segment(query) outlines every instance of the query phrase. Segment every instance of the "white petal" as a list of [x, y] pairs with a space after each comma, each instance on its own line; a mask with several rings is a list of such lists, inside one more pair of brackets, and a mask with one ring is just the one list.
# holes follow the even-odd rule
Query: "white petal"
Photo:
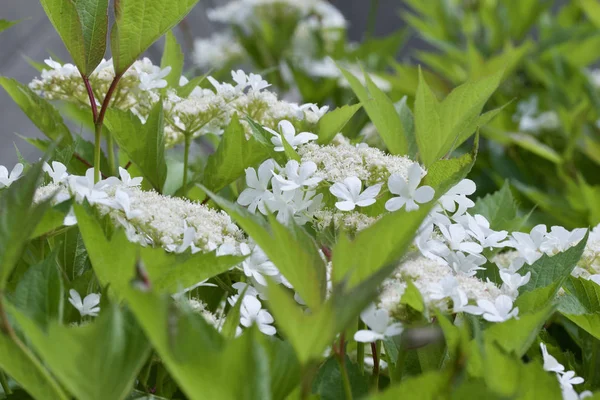
[[375, 332], [368, 330], [360, 330], [355, 333], [354, 338], [355, 341], [360, 342], [367, 343], [371, 343], [384, 338], [384, 336]]
[[434, 189], [429, 186], [422, 186], [417, 189], [414, 194], [413, 197], [414, 200], [419, 203], [426, 203], [432, 200], [435, 194], [435, 193]]
[[355, 203], [351, 201], [343, 201], [341, 202], [336, 202], [335, 204], [336, 208], [337, 208], [342, 211], [349, 211], [354, 210], [355, 206]]
[[406, 199], [402, 197], [395, 197], [390, 199], [386, 202], [385, 207], [386, 210], [391, 212], [396, 211], [400, 209], [405, 205], [406, 201]]

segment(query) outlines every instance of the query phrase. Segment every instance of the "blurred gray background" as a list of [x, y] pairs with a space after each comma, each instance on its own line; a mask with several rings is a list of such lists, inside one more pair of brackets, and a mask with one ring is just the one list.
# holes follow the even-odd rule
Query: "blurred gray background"
[[[38, 0], [0, 0], [0, 19], [24, 21], [0, 34], [0, 75], [16, 79], [21, 82], [28, 83], [39, 73], [27, 63], [27, 57], [40, 63], [50, 54], [54, 54], [60, 59], [69, 60], [68, 53], [47, 18]], [[28, 137], [41, 137], [42, 135], [37, 129], [14, 103], [4, 90], [0, 88], [0, 164], [11, 168], [17, 160], [14, 144], [28, 161], [34, 161], [40, 155], [35, 148], [18, 137], [16, 133]], [[350, 24], [350, 38], [356, 41], [362, 38], [366, 29], [370, 5], [370, 0], [331, 0], [345, 15]], [[205, 17], [206, 9], [228, 2], [225, 0], [201, 0], [186, 20], [189, 32], [193, 37], [206, 36], [219, 28]], [[401, 2], [397, 0], [379, 0], [379, 4], [375, 28], [375, 36], [384, 35], [402, 27], [399, 12]], [[155, 63], [159, 62], [163, 45], [159, 41], [146, 53]]]

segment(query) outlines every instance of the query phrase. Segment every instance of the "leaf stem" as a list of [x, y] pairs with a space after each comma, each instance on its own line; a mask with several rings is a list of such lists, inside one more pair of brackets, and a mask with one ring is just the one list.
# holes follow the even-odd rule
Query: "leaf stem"
[[184, 155], [184, 162], [183, 181], [182, 185], [183, 193], [183, 197], [187, 194], [188, 172], [189, 158], [189, 154], [191, 142], [191, 134], [185, 134]]
[[340, 336], [339, 347], [335, 352], [339, 363], [342, 380], [343, 387], [345, 395], [346, 400], [353, 400], [352, 390], [348, 373], [346, 366], [345, 341], [345, 336], [343, 332]]
[[376, 392], [378, 391], [379, 383], [379, 375], [380, 371], [379, 360], [379, 354], [381, 342], [377, 341], [372, 343], [371, 344], [371, 348], [373, 360], [374, 368], [373, 366], [372, 386], [372, 390]]
[[[359, 370], [362, 376], [363, 374], [364, 376], [364, 366], [365, 348], [365, 344], [362, 342], [357, 342], [357, 361]], [[359, 316], [358, 321], [358, 330], [361, 330], [365, 329], [365, 325], [363, 321], [362, 321]]]
[[94, 124], [95, 124], [98, 117], [98, 113], [96, 101], [89, 79], [86, 75], [82, 74], [81, 73], [86, 89], [89, 98], [92, 111], [93, 120]]
[[379, 7], [379, 0], [371, 0], [367, 23], [366, 37], [367, 39], [373, 37], [375, 28], [377, 13], [377, 11]]
[[116, 176], [116, 172], [117, 172], [115, 168], [116, 164], [115, 163], [116, 161], [115, 156], [114, 139], [111, 132], [107, 132], [106, 135], [107, 147], [108, 157], [109, 171], [111, 176]]
[[4, 371], [0, 370], [0, 384], [2, 387], [6, 395], [10, 395], [13, 393], [8, 383], [8, 381], [6, 375]]
[[122, 76], [122, 73], [116, 75], [111, 84], [109, 88], [103, 101], [102, 106], [98, 115], [95, 121], [95, 133], [94, 176], [94, 182], [98, 182], [100, 179], [100, 166], [101, 144], [101, 138], [104, 118], [112, 97], [120, 80]]

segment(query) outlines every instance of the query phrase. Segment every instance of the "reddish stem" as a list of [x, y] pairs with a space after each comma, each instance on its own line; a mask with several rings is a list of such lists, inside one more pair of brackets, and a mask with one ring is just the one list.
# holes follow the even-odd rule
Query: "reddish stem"
[[98, 117], [98, 111], [94, 94], [88, 77], [82, 74], [82, 77], [87, 91], [91, 106], [92, 110], [93, 118], [94, 125], [95, 124]]
[[373, 369], [373, 376], [378, 376], [379, 374], [379, 360], [376, 342], [372, 342], [371, 344], [371, 348], [374, 366]]
[[120, 75], [116, 75], [111, 84], [103, 101], [100, 112], [97, 119], [95, 120], [96, 125], [102, 125], [109, 104], [115, 90], [123, 74], [118, 74]]
[[[85, 165], [89, 168], [93, 168], [93, 165], [86, 160], [80, 155], [78, 153], [74, 153], [73, 156], [74, 157]], [[107, 178], [106, 175], [101, 172], [102, 178], [105, 179]]]
[[127, 161], [129, 162], [125, 165], [124, 169], [126, 170], [130, 169], [129, 168], [132, 164], [132, 162], [131, 161]]

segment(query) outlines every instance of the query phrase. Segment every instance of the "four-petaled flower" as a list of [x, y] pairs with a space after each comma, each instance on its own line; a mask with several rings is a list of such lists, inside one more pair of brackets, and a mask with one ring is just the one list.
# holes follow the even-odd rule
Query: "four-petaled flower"
[[421, 181], [422, 169], [416, 162], [409, 167], [407, 181], [400, 175], [395, 173], [390, 176], [388, 180], [388, 187], [391, 193], [398, 195], [398, 197], [394, 197], [388, 200], [385, 205], [386, 210], [393, 212], [405, 207], [407, 211], [413, 211], [418, 209], [420, 204], [426, 203], [432, 200], [435, 194], [434, 189], [429, 186], [418, 187]]
[[273, 176], [278, 180], [281, 185], [280, 187], [282, 191], [291, 191], [303, 187], [315, 187], [323, 178], [313, 176], [317, 169], [317, 165], [313, 162], [310, 161], [300, 164], [295, 160], [289, 160], [287, 163], [281, 174], [277, 174], [273, 171]]
[[77, 291], [72, 288], [69, 292], [70, 296], [69, 301], [79, 312], [82, 317], [87, 316], [97, 316], [100, 310], [99, 304], [100, 302], [100, 294], [92, 293], [86, 296], [82, 301], [81, 297]]
[[366, 325], [371, 329], [369, 330], [360, 330], [355, 333], [354, 338], [357, 342], [370, 343], [374, 342], [378, 340], [382, 340], [387, 337], [391, 337], [396, 336], [402, 333], [403, 329], [401, 323], [394, 323], [390, 324], [390, 318], [387, 310], [383, 309], [376, 309], [375, 305], [373, 303], [361, 313], [361, 318]]
[[439, 198], [439, 202], [446, 211], [453, 213], [457, 216], [461, 215], [469, 208], [474, 206], [474, 202], [467, 197], [466, 196], [474, 193], [476, 189], [475, 183], [469, 179], [464, 179]]
[[49, 163], [44, 163], [43, 167], [43, 171], [45, 171], [52, 179], [54, 184], [58, 184], [66, 180], [70, 176], [67, 172], [67, 167], [63, 164], [59, 162], [53, 161], [50, 167]]
[[23, 164], [17, 163], [13, 168], [10, 174], [5, 166], [0, 165], [0, 188], [9, 187], [13, 183], [20, 178], [23, 171]]
[[119, 172], [121, 180], [124, 185], [128, 187], [136, 187], [140, 185], [143, 179], [144, 178], [140, 177], [131, 178], [131, 176], [127, 170], [121, 167], [119, 167]]
[[277, 152], [284, 152], [284, 147], [281, 134], [293, 149], [296, 149], [299, 145], [307, 143], [318, 138], [318, 136], [312, 133], [307, 132], [303, 132], [296, 134], [295, 128], [292, 123], [286, 120], [283, 120], [279, 122], [278, 126], [280, 133], [273, 130], [267, 127], [263, 127], [274, 136], [270, 139], [275, 147], [274, 150]]
[[237, 202], [243, 206], [247, 206], [250, 212], [255, 213], [257, 208], [258, 208], [261, 213], [266, 214], [265, 201], [273, 196], [269, 189], [269, 185], [271, 181], [272, 175], [276, 165], [272, 160], [268, 160], [259, 165], [258, 172], [253, 168], [246, 168], [246, 183], [247, 187], [239, 196]]
[[483, 312], [483, 318], [491, 322], [503, 322], [513, 318], [518, 318], [519, 311], [518, 307], [513, 308], [513, 300], [509, 296], [501, 295], [496, 298], [494, 303], [486, 299], [481, 299], [477, 301], [477, 305]]
[[[240, 308], [240, 324], [246, 328], [251, 326], [255, 323], [261, 332], [267, 335], [273, 335], [276, 333], [276, 329], [271, 325], [274, 321], [272, 315], [267, 311], [262, 309], [262, 303], [255, 297], [247, 294], [242, 298]], [[229, 303], [234, 306], [239, 299], [239, 294], [228, 298]]]
[[367, 188], [361, 193], [362, 183], [360, 179], [353, 176], [345, 179], [341, 182], [334, 183], [328, 190], [341, 201], [336, 202], [335, 205], [339, 210], [346, 211], [352, 211], [356, 206], [363, 207], [370, 206], [376, 202], [376, 197], [381, 190], [382, 184], [376, 184]]

